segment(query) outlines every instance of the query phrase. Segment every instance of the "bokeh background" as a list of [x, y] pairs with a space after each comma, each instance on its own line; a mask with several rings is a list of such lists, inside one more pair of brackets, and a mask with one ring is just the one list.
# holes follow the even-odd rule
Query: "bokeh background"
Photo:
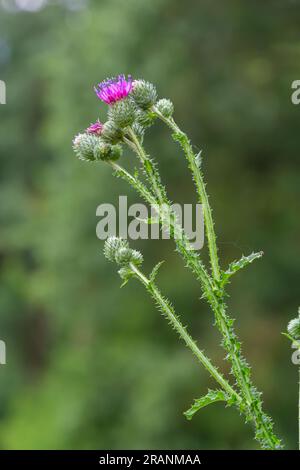
[[[203, 165], [214, 210], [222, 265], [254, 250], [264, 250], [265, 256], [235, 278], [231, 285], [229, 303], [258, 387], [264, 391], [265, 408], [274, 417], [277, 432], [282, 436], [288, 449], [297, 447], [297, 367], [291, 363], [291, 346], [281, 334], [290, 318], [295, 317], [300, 299], [299, 189], [300, 108], [291, 103], [291, 82], [300, 78], [299, 1], [276, 0], [251, 2], [206, 0], [89, 0], [0, 0], [0, 79], [7, 83], [7, 104], [0, 106], [1, 189], [0, 194], [1, 231], [0, 236], [1, 283], [0, 292], [0, 338], [7, 343], [7, 365], [0, 367], [0, 448], [5, 449], [217, 449], [257, 448], [250, 429], [235, 410], [216, 404], [203, 410], [189, 423], [181, 413], [213, 384], [156, 310], [141, 286], [132, 281], [122, 290], [115, 266], [107, 262], [102, 255], [103, 242], [96, 238], [96, 207], [103, 202], [117, 203], [120, 194], [128, 194], [130, 203], [139, 200], [132, 190], [111, 175], [109, 167], [99, 164], [86, 164], [75, 159], [71, 147], [72, 137], [97, 118], [105, 119], [106, 107], [96, 99], [92, 87], [103, 78], [124, 72], [156, 83], [160, 97], [169, 97], [174, 101], [176, 120], [187, 130], [197, 148], [203, 149]], [[199, 287], [168, 241], [134, 242], [144, 252], [146, 272], [159, 260], [166, 259], [159, 278], [161, 289], [169, 296], [198, 341], [224, 372], [227, 368], [208, 306], [200, 298]], [[158, 158], [160, 168], [174, 202], [196, 202], [194, 190], [184, 159], [164, 126], [158, 124], [147, 134], [146, 147]], [[124, 155], [124, 164], [131, 164], [132, 154]]]

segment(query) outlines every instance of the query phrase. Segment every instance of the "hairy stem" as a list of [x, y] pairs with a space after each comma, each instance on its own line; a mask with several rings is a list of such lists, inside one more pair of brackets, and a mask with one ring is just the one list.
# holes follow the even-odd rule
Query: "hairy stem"
[[206, 234], [208, 242], [209, 252], [212, 271], [216, 280], [219, 280], [220, 276], [220, 271], [218, 257], [218, 253], [212, 213], [207, 194], [204, 181], [203, 176], [197, 163], [196, 156], [194, 153], [192, 146], [187, 136], [178, 126], [172, 118], [166, 118], [159, 112], [157, 108], [153, 107], [155, 114], [169, 126], [174, 133], [174, 139], [179, 141], [182, 147], [192, 174], [198, 196], [199, 196], [199, 202], [202, 204], [206, 230]]
[[129, 126], [127, 129], [128, 134], [132, 141], [139, 155], [144, 169], [150, 181], [151, 186], [154, 194], [157, 198], [160, 205], [166, 203], [166, 195], [163, 187], [160, 180], [160, 176], [153, 163], [149, 157], [145, 152], [136, 135]]

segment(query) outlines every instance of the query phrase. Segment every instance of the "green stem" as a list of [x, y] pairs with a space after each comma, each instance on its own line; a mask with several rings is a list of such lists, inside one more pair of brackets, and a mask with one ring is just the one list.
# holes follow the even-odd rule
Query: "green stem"
[[202, 204], [207, 237], [211, 264], [213, 275], [216, 280], [220, 280], [220, 271], [218, 257], [218, 253], [212, 213], [202, 174], [198, 165], [196, 159], [192, 146], [187, 136], [178, 126], [172, 118], [167, 118], [162, 115], [157, 108], [153, 107], [153, 110], [157, 116], [169, 126], [174, 133], [174, 138], [179, 141], [182, 146], [185, 155], [188, 162], [188, 165], [191, 171], [200, 202]]
[[130, 263], [130, 267], [142, 284], [144, 285], [163, 313], [180, 336], [199, 361], [216, 381], [225, 391], [229, 397], [234, 399], [238, 404], [241, 404], [242, 400], [241, 398], [222, 375], [213, 365], [207, 357], [198, 347], [195, 342], [183, 326], [170, 303], [163, 297], [156, 285], [147, 278], [144, 275], [134, 264]]

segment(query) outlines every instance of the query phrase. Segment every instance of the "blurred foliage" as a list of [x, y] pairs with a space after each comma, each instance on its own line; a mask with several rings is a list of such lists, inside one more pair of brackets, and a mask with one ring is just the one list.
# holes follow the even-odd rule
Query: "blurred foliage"
[[[179, 0], [118, 0], [49, 2], [37, 12], [12, 11], [13, 1], [0, 1], [0, 78], [7, 83], [7, 105], [0, 107], [1, 125], [0, 254], [1, 262], [0, 311], [0, 338], [7, 342], [7, 365], [0, 368], [0, 447], [8, 449], [77, 448], [255, 448], [251, 431], [234, 410], [225, 409], [221, 403], [203, 410], [189, 423], [181, 413], [210, 386], [210, 381], [157, 312], [143, 290], [132, 281], [121, 291], [116, 270], [102, 256], [103, 243], [95, 238], [96, 208], [103, 201], [117, 204], [119, 194], [128, 194], [131, 202], [137, 197], [125, 184], [114, 179], [106, 166], [77, 162], [71, 151], [72, 136], [98, 117], [105, 118], [105, 107], [96, 98], [91, 87], [103, 78], [123, 72], [155, 82], [160, 96], [174, 100], [177, 121], [187, 130], [196, 146], [203, 149], [204, 167], [213, 206], [223, 266], [244, 254], [263, 249], [265, 256], [235, 278], [230, 288], [230, 304], [259, 388], [264, 390], [264, 402], [288, 448], [297, 447], [297, 375], [288, 342], [280, 335], [299, 304], [300, 229], [299, 224], [299, 108], [290, 104], [291, 82], [297, 78], [300, 55], [299, 30], [300, 1], [249, 2], [205, 0], [186, 3]], [[207, 305], [199, 300], [199, 287], [167, 241], [136, 242], [144, 253], [148, 272], [159, 259], [166, 259], [159, 278], [161, 288], [173, 301], [201, 346], [226, 371]], [[174, 201], [196, 201], [186, 164], [162, 124], [149, 131], [146, 146], [155, 154]], [[130, 165], [130, 154], [122, 158]]]

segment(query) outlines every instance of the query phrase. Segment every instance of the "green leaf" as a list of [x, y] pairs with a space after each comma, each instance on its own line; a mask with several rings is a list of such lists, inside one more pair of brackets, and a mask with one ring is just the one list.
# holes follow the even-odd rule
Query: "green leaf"
[[194, 404], [187, 410], [184, 414], [188, 420], [191, 420], [196, 412], [197, 412], [204, 407], [216, 402], [223, 401], [227, 402], [229, 401], [229, 397], [228, 396], [224, 391], [220, 390], [209, 390], [209, 392], [204, 396], [199, 399], [195, 400]]
[[158, 273], [159, 270], [161, 266], [164, 262], [165, 261], [161, 261], [155, 265], [150, 274], [149, 278], [151, 282], [154, 282]]
[[259, 259], [263, 256], [263, 252], [261, 251], [262, 252], [253, 253], [248, 256], [242, 256], [242, 258], [238, 260], [236, 260], [230, 263], [228, 269], [224, 272], [222, 273], [221, 284], [222, 287], [228, 283], [232, 275], [236, 273], [238, 271], [242, 269], [253, 262], [255, 259]]

